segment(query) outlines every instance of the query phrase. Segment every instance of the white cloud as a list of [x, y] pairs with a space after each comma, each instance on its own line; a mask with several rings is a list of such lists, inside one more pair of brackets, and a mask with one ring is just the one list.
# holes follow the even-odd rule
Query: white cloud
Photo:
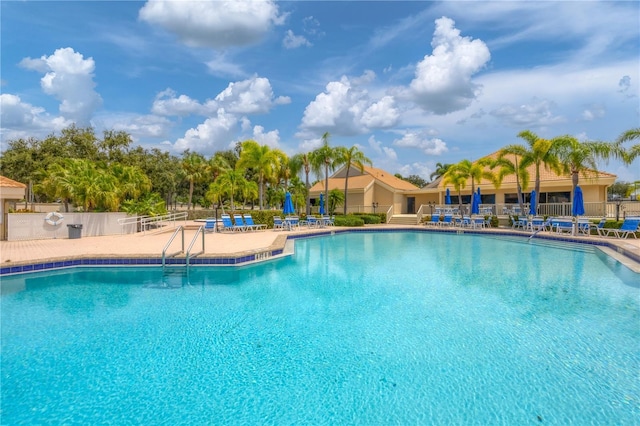
[[269, 132], [264, 133], [264, 127], [256, 125], [253, 130], [253, 139], [257, 142], [262, 145], [266, 145], [272, 148], [278, 148], [280, 139], [278, 130], [269, 131]]
[[102, 104], [102, 97], [94, 90], [95, 84], [93, 80], [95, 65], [93, 58], [84, 59], [83, 55], [70, 48], [57, 49], [52, 56], [43, 56], [39, 59], [25, 58], [19, 63], [22, 67], [46, 74], [41, 79], [41, 87], [45, 93], [52, 96], [61, 102], [59, 108], [60, 113], [66, 120], [70, 120], [81, 126], [89, 125], [92, 115]]
[[587, 107], [582, 113], [581, 119], [585, 121], [592, 121], [599, 118], [603, 118], [606, 114], [606, 107], [601, 104], [592, 104]]
[[187, 149], [209, 155], [213, 154], [215, 151], [228, 149], [233, 145], [235, 136], [237, 133], [239, 119], [233, 114], [226, 113], [222, 108], [217, 111], [216, 116], [209, 118], [195, 128], [192, 128], [186, 131], [184, 137], [178, 139], [174, 145], [174, 151], [181, 152]]
[[279, 15], [278, 7], [274, 1], [190, 1], [159, 0], [147, 2], [139, 12], [139, 18], [151, 24], [158, 25], [175, 34], [181, 41], [190, 46], [203, 47], [209, 47], [219, 49], [236, 46], [243, 46], [255, 43], [261, 40], [273, 26], [282, 24], [287, 15]]
[[394, 140], [393, 145], [398, 147], [407, 148], [416, 148], [428, 155], [440, 155], [448, 151], [448, 148], [445, 142], [438, 138], [429, 138], [429, 132], [425, 131], [406, 131], [401, 139]]
[[554, 103], [548, 100], [542, 100], [534, 98], [530, 103], [517, 105], [509, 104], [504, 105], [494, 110], [490, 111], [490, 115], [500, 120], [503, 124], [516, 127], [547, 126], [553, 124], [561, 123], [567, 121], [564, 117], [554, 115], [552, 111], [555, 107]]
[[213, 99], [209, 99], [202, 103], [185, 95], [177, 95], [175, 91], [169, 88], [157, 94], [152, 107], [152, 112], [157, 115], [168, 116], [181, 116], [198, 115], [205, 116], [216, 115], [218, 110], [222, 108], [228, 113], [240, 115], [253, 114], [263, 114], [269, 112], [274, 105], [283, 105], [291, 102], [289, 97], [282, 96], [274, 98], [273, 90], [268, 79], [254, 76], [250, 79], [231, 83]]
[[290, 102], [290, 98], [282, 97], [275, 100], [272, 88], [269, 79], [255, 76], [253, 78], [228, 84], [228, 87], [216, 96], [215, 101], [219, 107], [223, 108], [228, 112], [240, 114], [263, 114], [268, 112], [275, 103], [282, 104]]
[[134, 141], [139, 141], [148, 138], [156, 138], [167, 137], [173, 124], [168, 118], [157, 115], [146, 115], [120, 113], [116, 114], [111, 114], [95, 119], [103, 128], [124, 131], [130, 134]]
[[178, 116], [201, 115], [207, 115], [207, 108], [198, 102], [185, 95], [181, 95], [177, 97], [175, 91], [169, 88], [157, 94], [152, 106], [152, 113], [163, 116]]
[[471, 77], [483, 68], [490, 59], [490, 53], [485, 43], [480, 40], [460, 36], [460, 31], [454, 27], [454, 20], [444, 17], [436, 20], [436, 27], [432, 42], [433, 51], [432, 55], [428, 55], [417, 65], [414, 80], [410, 83], [408, 97], [426, 110], [438, 114], [445, 114], [466, 108], [478, 96], [480, 87], [471, 81]]
[[304, 46], [309, 47], [313, 45], [303, 36], [298, 36], [294, 34], [292, 30], [288, 30], [285, 35], [283, 42], [283, 46], [288, 49], [292, 49]]
[[[393, 97], [387, 95], [378, 101], [372, 100], [367, 91], [359, 86], [373, 81], [375, 74], [367, 70], [362, 76], [351, 80], [344, 75], [340, 81], [333, 81], [327, 84], [325, 91], [319, 95], [306, 107], [302, 121], [301, 127], [308, 130], [327, 131], [339, 135], [352, 135], [365, 133], [371, 129], [389, 127], [395, 125], [399, 119], [399, 114], [395, 106]], [[356, 84], [352, 84], [355, 80]]]
[[21, 100], [19, 96], [4, 93], [6, 94], [0, 94], [0, 132], [2, 141], [12, 140], [13, 139], [43, 136], [54, 131], [59, 131], [73, 123], [61, 117], [50, 116], [43, 108], [34, 106]]

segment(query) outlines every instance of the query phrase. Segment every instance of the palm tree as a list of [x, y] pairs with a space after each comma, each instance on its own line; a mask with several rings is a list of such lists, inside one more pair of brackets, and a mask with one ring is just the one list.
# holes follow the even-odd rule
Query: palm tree
[[504, 152], [502, 150], [498, 152], [498, 158], [491, 164], [490, 168], [501, 167], [496, 178], [496, 187], [499, 187], [505, 176], [514, 174], [516, 178], [517, 193], [518, 203], [521, 211], [524, 212], [523, 188], [525, 191], [529, 186], [530, 176], [527, 168], [522, 166], [522, 162], [518, 162], [519, 158], [516, 154], [512, 156], [514, 161], [508, 158], [509, 154]]
[[231, 169], [222, 173], [215, 182], [217, 186], [212, 192], [217, 192], [217, 196], [228, 196], [230, 199], [230, 203], [231, 211], [235, 211], [234, 198], [235, 194], [242, 194], [247, 184], [247, 182], [244, 176], [244, 170], [240, 169]]
[[302, 154], [296, 154], [291, 158], [290, 165], [293, 169], [297, 170], [304, 169], [305, 176], [306, 200], [305, 199], [306, 207], [306, 215], [308, 216], [310, 213], [310, 199], [309, 188], [310, 190], [309, 174], [311, 170], [311, 153], [304, 153]]
[[197, 153], [190, 153], [186, 151], [181, 163], [181, 167], [184, 178], [189, 181], [189, 185], [188, 210], [192, 208], [192, 202], [194, 187], [196, 182], [201, 182], [205, 177], [207, 172], [206, 171], [207, 166], [203, 156]]
[[311, 159], [312, 169], [317, 176], [322, 176], [323, 171], [324, 169], [325, 189], [325, 199], [328, 200], [329, 192], [328, 186], [329, 170], [333, 171], [335, 167], [333, 163], [335, 158], [335, 150], [329, 146], [328, 140], [330, 136], [329, 132], [325, 132], [322, 137], [322, 146], [311, 153]]
[[[618, 147], [622, 144], [626, 142], [631, 141], [640, 140], [640, 128], [635, 128], [627, 131], [618, 137], [614, 144]], [[640, 156], [640, 143], [636, 143], [630, 147], [627, 151], [623, 151], [623, 161], [627, 164], [631, 164], [636, 158]]]
[[212, 181], [215, 181], [218, 176], [222, 173], [232, 168], [227, 160], [220, 152], [216, 152], [209, 160], [207, 165], [208, 169], [208, 173], [212, 175]]
[[534, 187], [536, 196], [535, 205], [539, 205], [540, 189], [540, 170], [541, 166], [552, 170], [557, 173], [562, 173], [562, 169], [559, 161], [553, 149], [553, 141], [541, 138], [529, 130], [524, 130], [517, 135], [527, 142], [527, 146], [517, 144], [509, 145], [501, 150], [504, 153], [520, 156], [522, 162], [521, 167], [525, 168], [535, 164], [535, 183]]
[[371, 165], [372, 163], [370, 159], [366, 157], [362, 151], [360, 151], [358, 147], [354, 145], [351, 148], [341, 147], [336, 148], [335, 153], [334, 166], [346, 165], [345, 184], [344, 194], [343, 213], [345, 216], [347, 212], [348, 182], [350, 169], [354, 164], [361, 173], [364, 173], [364, 163]]
[[436, 170], [432, 173], [431, 173], [429, 177], [432, 182], [435, 179], [439, 178], [445, 174], [448, 169], [453, 165], [451, 164], [443, 164], [438, 162], [437, 164], [436, 162]]
[[563, 172], [571, 175], [573, 190], [573, 194], [579, 182], [579, 173], [584, 174], [591, 169], [597, 173], [597, 158], [607, 159], [616, 153], [616, 145], [604, 142], [580, 142], [573, 136], [565, 135], [552, 139], [554, 153], [557, 157]]
[[253, 140], [248, 140], [241, 143], [241, 153], [236, 167], [246, 169], [252, 169], [258, 178], [259, 198], [259, 208], [263, 210], [264, 187], [266, 182], [274, 177], [278, 166], [278, 155], [266, 145], [261, 145]]
[[443, 176], [443, 185], [453, 184], [454, 189], [458, 192], [459, 210], [462, 213], [462, 203], [461, 190], [465, 188], [467, 181], [469, 177], [468, 171], [466, 171], [462, 168], [456, 167], [454, 164], [451, 168], [450, 166]]

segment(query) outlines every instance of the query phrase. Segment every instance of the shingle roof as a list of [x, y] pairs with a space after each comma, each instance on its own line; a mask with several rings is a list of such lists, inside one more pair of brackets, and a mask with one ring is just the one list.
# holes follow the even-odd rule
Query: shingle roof
[[26, 188], [25, 184], [21, 183], [0, 175], [0, 187], [15, 188]]
[[[372, 167], [365, 166], [363, 174], [353, 176], [349, 176], [348, 185], [350, 190], [364, 189], [371, 185], [376, 180], [385, 184], [397, 190], [415, 190], [420, 188], [407, 181], [401, 179], [383, 170]], [[328, 190], [337, 189], [344, 190], [345, 178], [330, 177], [328, 180]], [[310, 189], [311, 192], [324, 191], [324, 179], [314, 184]]]

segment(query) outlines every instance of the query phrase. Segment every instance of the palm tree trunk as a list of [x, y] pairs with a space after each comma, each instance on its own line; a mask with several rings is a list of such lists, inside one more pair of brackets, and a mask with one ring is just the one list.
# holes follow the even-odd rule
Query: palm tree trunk
[[346, 217], [347, 213], [347, 196], [348, 184], [349, 172], [350, 166], [347, 166], [346, 174], [345, 179], [344, 201], [343, 204], [344, 204], [343, 209], [343, 213]]
[[306, 195], [306, 215], [309, 216], [310, 214], [310, 200], [309, 187], [310, 189], [309, 180], [309, 172], [308, 168], [305, 168], [305, 177]]

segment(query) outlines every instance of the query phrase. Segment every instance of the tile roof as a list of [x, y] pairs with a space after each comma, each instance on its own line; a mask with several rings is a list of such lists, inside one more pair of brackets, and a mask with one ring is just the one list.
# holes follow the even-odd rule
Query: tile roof
[[13, 188], [26, 188], [25, 184], [21, 183], [0, 175], [0, 187]]

